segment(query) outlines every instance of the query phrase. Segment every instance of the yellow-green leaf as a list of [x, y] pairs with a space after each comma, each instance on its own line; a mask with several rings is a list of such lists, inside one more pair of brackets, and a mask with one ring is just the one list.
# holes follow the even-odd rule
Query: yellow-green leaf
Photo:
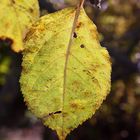
[[9, 39], [12, 41], [12, 49], [17, 52], [23, 50], [23, 45], [22, 41], [25, 36], [26, 33], [29, 27], [39, 16], [39, 10], [38, 1], [36, 0], [1, 0], [0, 3], [0, 39], [5, 40], [8, 38]]
[[[54, 130], [56, 130], [60, 140], [64, 140], [65, 138], [72, 130], [92, 116], [99, 107], [104, 99], [105, 99], [110, 90], [110, 81], [111, 65], [109, 56], [107, 51], [105, 48], [101, 47], [98, 38], [98, 33], [96, 27], [88, 17], [83, 9], [81, 9], [79, 17], [76, 14], [76, 10], [73, 8], [68, 8], [58, 12], [42, 17], [38, 22], [34, 24], [29, 32], [25, 41], [25, 50], [23, 54], [23, 64], [22, 62], [23, 69], [21, 79], [21, 88], [26, 102], [29, 108], [38, 118], [42, 119], [45, 125], [48, 126]], [[76, 24], [76, 28], [73, 33], [74, 24]], [[75, 16], [77, 17], [77, 21], [75, 23]], [[73, 38], [71, 37], [71, 33], [73, 34]]]

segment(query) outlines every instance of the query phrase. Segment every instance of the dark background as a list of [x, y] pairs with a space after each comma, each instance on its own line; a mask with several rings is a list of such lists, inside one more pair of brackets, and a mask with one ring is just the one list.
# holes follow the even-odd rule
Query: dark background
[[[112, 58], [112, 66], [113, 70], [112, 75], [112, 89], [109, 95], [100, 108], [92, 118], [87, 121], [81, 126], [74, 130], [67, 138], [67, 140], [140, 140], [140, 0], [110, 0], [102, 1], [102, 8], [100, 9], [93, 5], [87, 0], [85, 4], [85, 8], [87, 13], [97, 26], [98, 30], [100, 34], [100, 38], [101, 44], [107, 48]], [[0, 140], [57, 140], [56, 133], [43, 126], [41, 122], [34, 117], [27, 109], [24, 102], [20, 89], [19, 81], [21, 70], [22, 54], [17, 54], [12, 51], [9, 46], [11, 42], [8, 40], [4, 41], [0, 40]], [[51, 13], [68, 6], [76, 5], [77, 0], [66, 0], [65, 2], [62, 0], [40, 0], [41, 15]]]

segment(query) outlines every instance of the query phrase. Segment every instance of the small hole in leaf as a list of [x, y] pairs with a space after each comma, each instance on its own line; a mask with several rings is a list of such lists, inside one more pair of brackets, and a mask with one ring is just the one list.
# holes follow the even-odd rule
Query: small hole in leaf
[[54, 114], [59, 114], [63, 112], [61, 111], [57, 111], [57, 112], [52, 113]]
[[73, 37], [76, 38], [77, 38], [77, 36], [76, 32], [74, 32]]
[[80, 45], [81, 48], [85, 48], [85, 45], [83, 44]]

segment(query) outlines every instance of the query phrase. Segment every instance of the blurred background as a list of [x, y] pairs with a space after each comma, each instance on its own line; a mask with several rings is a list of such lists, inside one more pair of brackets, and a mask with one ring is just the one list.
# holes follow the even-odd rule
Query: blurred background
[[[81, 126], [74, 130], [67, 138], [67, 140], [140, 140], [140, 0], [102, 0], [101, 4], [102, 8], [100, 9], [96, 6], [92, 4], [92, 0], [86, 0], [85, 7], [87, 13], [97, 26], [98, 30], [100, 34], [100, 41], [102, 45], [107, 48], [111, 56], [112, 60], [112, 66], [113, 70], [112, 75], [112, 87], [111, 91], [109, 95], [100, 108], [92, 118], [87, 121]], [[19, 79], [21, 71], [22, 54], [17, 54], [10, 50], [10, 40], [5, 41], [0, 40], [0, 140], [57, 140], [56, 134], [48, 128], [43, 126], [41, 122], [33, 115], [28, 111], [23, 99], [22, 95], [20, 91]], [[41, 15], [48, 14], [69, 6], [75, 6], [78, 0], [39, 0]]]

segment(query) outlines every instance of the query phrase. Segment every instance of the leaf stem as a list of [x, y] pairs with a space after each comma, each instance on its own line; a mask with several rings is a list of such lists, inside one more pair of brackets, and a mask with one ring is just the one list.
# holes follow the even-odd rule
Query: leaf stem
[[82, 8], [84, 4], [85, 0], [80, 0], [80, 2], [79, 7]]

